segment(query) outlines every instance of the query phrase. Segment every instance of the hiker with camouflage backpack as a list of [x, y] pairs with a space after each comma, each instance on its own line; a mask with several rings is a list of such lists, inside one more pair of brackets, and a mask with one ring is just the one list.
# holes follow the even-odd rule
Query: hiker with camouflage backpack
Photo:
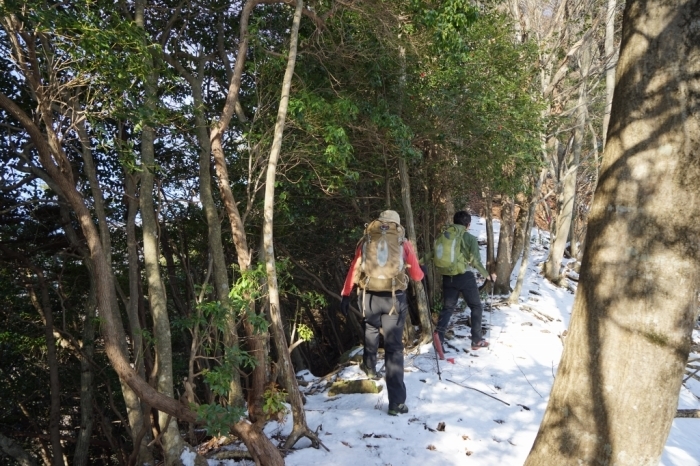
[[398, 213], [392, 210], [386, 210], [375, 220], [366, 226], [364, 234], [357, 247], [342, 290], [341, 310], [344, 315], [348, 315], [350, 303], [350, 295], [354, 287], [358, 286], [358, 305], [363, 314], [365, 331], [363, 361], [361, 368], [371, 379], [377, 379], [376, 368], [377, 352], [379, 344], [379, 329], [383, 329], [386, 373], [385, 377], [389, 400], [388, 415], [407, 414], [406, 397], [406, 388], [404, 382], [404, 362], [402, 334], [408, 308], [406, 293], [409, 278], [415, 281], [422, 280], [423, 274], [412, 245], [406, 237]]
[[443, 306], [439, 316], [436, 332], [439, 338], [439, 342], [444, 350], [445, 333], [451, 317], [456, 309], [460, 292], [471, 311], [471, 330], [472, 350], [490, 346], [488, 342], [482, 338], [482, 320], [483, 310], [475, 275], [476, 270], [488, 280], [495, 282], [497, 277], [495, 273], [489, 274], [481, 262], [477, 238], [467, 231], [471, 222], [471, 215], [465, 211], [459, 211], [454, 214], [453, 220], [454, 224], [445, 227], [435, 241], [434, 250], [434, 263], [438, 272], [443, 275]]

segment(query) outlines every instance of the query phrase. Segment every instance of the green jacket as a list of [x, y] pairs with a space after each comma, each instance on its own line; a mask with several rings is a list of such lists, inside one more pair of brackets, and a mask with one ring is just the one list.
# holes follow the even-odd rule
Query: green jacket
[[487, 277], [490, 275], [480, 260], [480, 253], [477, 238], [467, 231], [463, 236], [463, 243], [465, 250], [465, 254], [468, 264], [475, 268], [482, 276]]

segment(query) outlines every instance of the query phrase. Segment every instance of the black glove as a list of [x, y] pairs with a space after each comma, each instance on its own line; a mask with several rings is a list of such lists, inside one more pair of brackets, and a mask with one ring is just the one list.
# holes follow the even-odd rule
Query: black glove
[[350, 301], [350, 297], [348, 296], [343, 296], [341, 301], [340, 308], [341, 313], [346, 317], [348, 316], [349, 312]]

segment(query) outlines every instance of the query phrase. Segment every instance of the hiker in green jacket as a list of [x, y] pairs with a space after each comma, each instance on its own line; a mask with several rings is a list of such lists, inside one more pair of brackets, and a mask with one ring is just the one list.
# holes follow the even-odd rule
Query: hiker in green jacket
[[490, 346], [488, 342], [482, 338], [482, 320], [483, 310], [475, 275], [476, 270], [487, 279], [495, 282], [497, 277], [495, 273], [489, 274], [480, 259], [479, 245], [476, 238], [467, 231], [471, 222], [471, 215], [465, 211], [455, 212], [453, 219], [454, 224], [463, 226], [464, 230], [460, 252], [463, 256], [466, 271], [448, 275], [443, 274], [443, 307], [440, 313], [436, 330], [443, 348], [446, 329], [452, 315], [457, 308], [457, 302], [461, 293], [471, 311], [471, 330], [472, 350]]

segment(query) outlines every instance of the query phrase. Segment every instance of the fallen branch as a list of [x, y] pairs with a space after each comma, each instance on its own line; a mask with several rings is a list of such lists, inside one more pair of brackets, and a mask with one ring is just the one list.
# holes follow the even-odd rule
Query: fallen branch
[[682, 383], [684, 383], [689, 379], [692, 377], [695, 378], [698, 378], [694, 376], [700, 371], [700, 368], [697, 368], [694, 372], [683, 379]]
[[700, 418], [700, 410], [692, 409], [678, 409], [676, 413], [675, 418]]
[[544, 398], [543, 397], [535, 388], [529, 381], [529, 380], [525, 374], [517, 363], [517, 362], [515, 359], [515, 355], [513, 355], [513, 360], [516, 366], [520, 371], [524, 377], [527, 382], [531, 387], [540, 397], [540, 398]]
[[475, 388], [458, 383], [453, 381], [449, 379], [444, 379], [447, 381], [457, 385], [464, 388], [473, 390], [483, 394], [500, 402], [506, 404], [504, 405], [510, 406], [510, 404], [500, 399], [482, 391]]
[[226, 450], [213, 454], [207, 458], [221, 461], [226, 460], [234, 460], [253, 459], [251, 453], [245, 450]]
[[556, 319], [555, 318], [544, 313], [529, 306], [525, 305], [521, 305], [521, 308], [531, 313], [538, 319], [544, 322], [552, 322]]

